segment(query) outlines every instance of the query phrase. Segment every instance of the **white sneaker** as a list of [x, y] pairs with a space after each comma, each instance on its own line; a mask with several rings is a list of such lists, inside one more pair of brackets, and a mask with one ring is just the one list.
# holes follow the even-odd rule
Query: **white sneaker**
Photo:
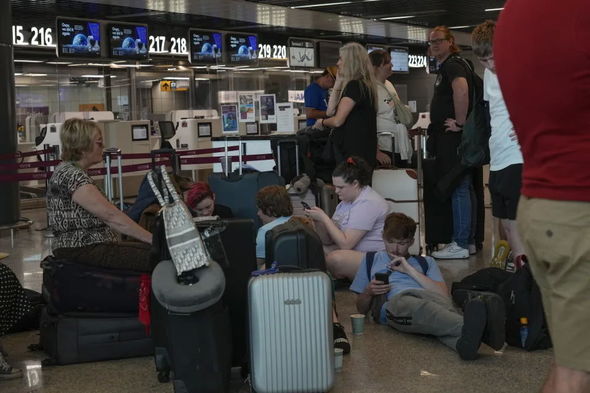
[[450, 242], [446, 247], [441, 250], [432, 252], [431, 256], [437, 259], [464, 259], [469, 257], [469, 250], [458, 246], [456, 242]]

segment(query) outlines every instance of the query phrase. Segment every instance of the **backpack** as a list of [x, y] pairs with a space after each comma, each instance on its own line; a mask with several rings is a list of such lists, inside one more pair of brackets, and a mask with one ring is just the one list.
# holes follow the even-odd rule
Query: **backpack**
[[[371, 281], [371, 270], [373, 265], [374, 259], [376, 252], [367, 252], [366, 255], [366, 269], [368, 280]], [[428, 262], [427, 262], [425, 257], [418, 255], [417, 255], [416, 255], [410, 257], [413, 257], [417, 260], [421, 267], [424, 275], [426, 275], [429, 267]]]
[[540, 290], [531, 273], [527, 264], [513, 274], [498, 268], [488, 268], [482, 269], [466, 277], [459, 282], [453, 283], [451, 292], [454, 302], [462, 308], [467, 300], [479, 292], [495, 292], [503, 299], [506, 309], [506, 341], [509, 345], [521, 347], [520, 328], [520, 317], [528, 317], [528, 337], [523, 348], [529, 351], [540, 349], [546, 349], [552, 346], [543, 308]]
[[541, 294], [539, 288], [532, 275], [529, 267], [526, 263], [523, 267], [516, 272], [507, 280], [498, 286], [498, 293], [504, 300], [506, 307], [506, 342], [510, 345], [521, 347], [520, 328], [521, 328], [520, 317], [527, 317], [528, 321], [528, 335], [523, 348], [529, 351], [540, 349], [546, 349], [552, 346], [551, 340], [543, 307]]
[[322, 271], [326, 271], [326, 266], [322, 243], [316, 232], [310, 227], [299, 220], [292, 218], [286, 222], [271, 229], [265, 234], [265, 245], [266, 267], [270, 266], [275, 262], [280, 266], [297, 266], [304, 269], [317, 269]]
[[470, 112], [463, 127], [462, 135], [460, 144], [458, 148], [458, 152], [461, 158], [461, 164], [466, 167], [480, 167], [490, 162], [489, 140], [491, 133], [487, 103], [483, 99], [483, 80], [475, 73], [471, 64], [466, 60], [458, 56], [457, 57], [466, 68], [471, 80], [472, 93], [470, 98], [472, 105]]

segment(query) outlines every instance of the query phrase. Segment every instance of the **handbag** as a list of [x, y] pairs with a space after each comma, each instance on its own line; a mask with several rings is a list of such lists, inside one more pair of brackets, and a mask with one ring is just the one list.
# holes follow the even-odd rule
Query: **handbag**
[[396, 94], [393, 99], [395, 114], [396, 118], [399, 122], [407, 127], [411, 126], [413, 122], [413, 116], [409, 108], [403, 104], [399, 98]]
[[185, 284], [193, 284], [198, 280], [195, 274], [195, 270], [210, 265], [210, 257], [187, 207], [179, 197], [170, 180], [166, 171], [166, 167], [163, 164], [160, 168], [161, 174], [161, 178], [165, 184], [162, 187], [163, 195], [155, 184], [153, 171], [148, 173], [148, 181], [162, 208], [160, 212], [162, 216], [165, 230], [166, 243], [171, 257], [176, 269], [179, 282]]

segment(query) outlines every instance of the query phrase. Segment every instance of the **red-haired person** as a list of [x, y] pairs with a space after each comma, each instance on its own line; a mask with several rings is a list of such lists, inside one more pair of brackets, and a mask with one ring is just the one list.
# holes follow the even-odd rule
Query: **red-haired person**
[[218, 216], [221, 218], [232, 218], [233, 214], [230, 208], [226, 206], [217, 204], [215, 202], [215, 195], [208, 184], [204, 182], [197, 182], [187, 191], [185, 199], [188, 206], [196, 217], [211, 216]]

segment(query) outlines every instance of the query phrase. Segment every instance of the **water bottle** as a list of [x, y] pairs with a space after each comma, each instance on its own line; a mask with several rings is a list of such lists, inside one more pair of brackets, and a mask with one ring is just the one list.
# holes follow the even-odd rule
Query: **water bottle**
[[526, 341], [528, 336], [528, 318], [524, 317], [521, 317], [520, 320], [521, 327], [520, 328], [520, 332], [521, 348], [525, 348]]

